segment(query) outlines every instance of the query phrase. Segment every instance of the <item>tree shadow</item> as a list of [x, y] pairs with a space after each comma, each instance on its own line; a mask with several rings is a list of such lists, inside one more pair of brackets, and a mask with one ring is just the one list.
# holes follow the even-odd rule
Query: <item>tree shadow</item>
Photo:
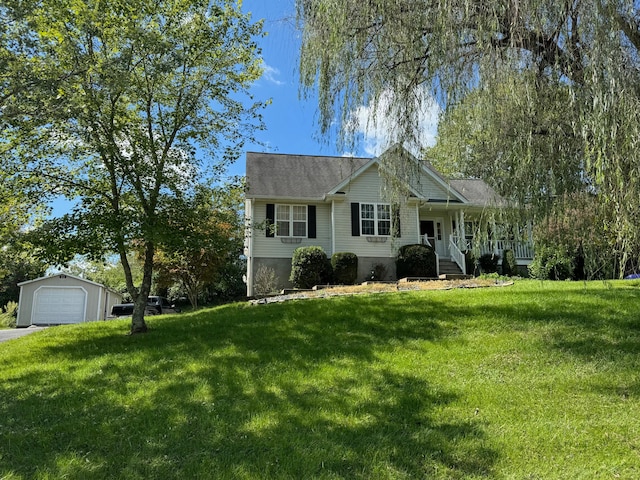
[[91, 334], [71, 328], [67, 337], [58, 336], [33, 356], [50, 368], [27, 368], [0, 388], [0, 445], [11, 445], [0, 455], [0, 474], [21, 477], [126, 478], [424, 478], [437, 471], [451, 478], [489, 475], [497, 457], [476, 417], [444, 424], [434, 412], [460, 399], [456, 393], [439, 389], [415, 369], [393, 367], [379, 355], [416, 340], [441, 341], [456, 332], [453, 324], [439, 319], [440, 302], [407, 302], [406, 298], [383, 296], [380, 303], [354, 297], [337, 301], [337, 308], [327, 309], [325, 301], [296, 302], [265, 307], [222, 307], [214, 314], [203, 312], [178, 317], [150, 319], [150, 335], [124, 337], [116, 325]]

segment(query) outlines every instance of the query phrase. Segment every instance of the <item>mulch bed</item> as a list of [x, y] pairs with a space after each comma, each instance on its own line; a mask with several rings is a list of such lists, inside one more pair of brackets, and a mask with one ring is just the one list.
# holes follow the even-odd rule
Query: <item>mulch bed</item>
[[324, 298], [349, 295], [375, 294], [379, 293], [409, 291], [432, 290], [449, 290], [461, 288], [477, 288], [500, 287], [513, 285], [514, 281], [509, 281], [475, 278], [467, 280], [438, 280], [419, 282], [387, 283], [389, 282], [373, 284], [349, 286], [330, 286], [310, 291], [306, 290], [298, 292], [293, 291], [289, 291], [285, 294], [269, 296], [263, 298], [248, 300], [251, 304], [256, 305], [285, 302], [285, 301], [318, 298]]

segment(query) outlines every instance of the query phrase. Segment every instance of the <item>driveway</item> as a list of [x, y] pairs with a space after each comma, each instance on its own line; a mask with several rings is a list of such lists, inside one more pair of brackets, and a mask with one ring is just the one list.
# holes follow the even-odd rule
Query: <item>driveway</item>
[[6, 341], [24, 336], [34, 332], [42, 330], [49, 327], [29, 326], [31, 327], [24, 328], [4, 329], [0, 330], [0, 343]]

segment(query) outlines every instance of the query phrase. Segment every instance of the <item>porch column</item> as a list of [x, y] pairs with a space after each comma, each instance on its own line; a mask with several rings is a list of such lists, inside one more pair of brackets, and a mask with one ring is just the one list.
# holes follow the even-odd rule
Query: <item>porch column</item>
[[466, 239], [465, 224], [464, 213], [461, 209], [459, 212], [459, 225], [458, 232], [459, 240], [458, 238], [459, 248], [463, 251], [467, 251]]
[[418, 244], [423, 244], [422, 236], [420, 234], [420, 202], [416, 202], [416, 227], [417, 227], [416, 231], [418, 235]]

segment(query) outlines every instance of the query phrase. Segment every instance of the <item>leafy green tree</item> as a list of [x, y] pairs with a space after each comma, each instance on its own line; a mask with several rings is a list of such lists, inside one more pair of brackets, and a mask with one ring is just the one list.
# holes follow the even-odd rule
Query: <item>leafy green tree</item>
[[[113, 290], [128, 296], [125, 275], [120, 260], [112, 255], [106, 259], [93, 260], [83, 256], [77, 256], [60, 268], [61, 271], [76, 276], [87, 279], [106, 286]], [[129, 253], [128, 259], [134, 283], [140, 283], [142, 280], [142, 267], [135, 253]]]
[[[61, 264], [79, 252], [97, 259], [112, 251], [120, 257], [128, 290], [135, 304], [130, 333], [147, 331], [143, 315], [153, 276], [153, 261], [157, 247], [177, 235], [168, 215], [177, 205], [188, 206], [188, 196], [209, 172], [218, 172], [237, 157], [244, 143], [261, 124], [261, 102], [243, 104], [249, 85], [261, 75], [261, 64], [255, 39], [263, 27], [241, 12], [240, 2], [229, 0], [171, 0], [160, 2], [142, 0], [100, 2], [92, 0], [44, 0], [40, 2], [7, 2], [0, 7], [5, 22], [0, 45], [3, 73], [1, 83], [3, 159], [19, 159], [19, 175], [33, 180], [43, 192], [62, 194], [79, 202], [70, 214], [48, 222], [41, 231], [40, 253]], [[135, 285], [128, 253], [135, 249], [143, 253], [143, 281]]]
[[[419, 113], [424, 102], [436, 98], [447, 113], [449, 125], [441, 132], [444, 153], [456, 152], [452, 171], [467, 169], [491, 182], [517, 206], [524, 201], [531, 207], [519, 212], [539, 216], [558, 206], [552, 199], [577, 190], [597, 192], [603, 211], [603, 229], [615, 233], [615, 249], [622, 253], [619, 264], [624, 265], [640, 246], [640, 229], [637, 220], [640, 209], [640, 116], [640, 6], [631, 0], [553, 1], [549, 0], [501, 1], [456, 0], [399, 2], [395, 0], [298, 0], [298, 15], [303, 37], [300, 68], [303, 89], [318, 88], [320, 127], [324, 132], [337, 125], [343, 142], [354, 140], [353, 111], [364, 103], [384, 106], [377, 114], [396, 123], [397, 141], [410, 143], [418, 137]], [[396, 176], [413, 170], [396, 166], [392, 155], [385, 160], [392, 163], [386, 170]], [[446, 158], [436, 152], [436, 160]]]
[[193, 308], [198, 308], [198, 302], [207, 286], [212, 287], [225, 281], [222, 276], [233, 277], [243, 245], [243, 236], [244, 220], [242, 203], [244, 188], [243, 182], [236, 182], [212, 189], [200, 187], [192, 197], [186, 209], [173, 212], [170, 221], [174, 229], [178, 230], [182, 233], [159, 248], [155, 259], [160, 285], [167, 287], [176, 281], [188, 298]]
[[18, 242], [15, 242], [0, 249], [0, 308], [6, 305], [10, 302], [19, 302], [19, 289], [18, 284], [22, 282], [35, 279], [44, 275], [47, 267], [47, 264], [33, 257], [30, 253], [28, 247]]

